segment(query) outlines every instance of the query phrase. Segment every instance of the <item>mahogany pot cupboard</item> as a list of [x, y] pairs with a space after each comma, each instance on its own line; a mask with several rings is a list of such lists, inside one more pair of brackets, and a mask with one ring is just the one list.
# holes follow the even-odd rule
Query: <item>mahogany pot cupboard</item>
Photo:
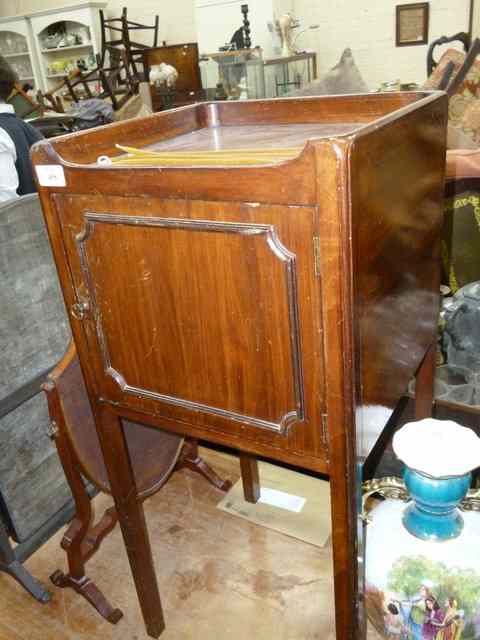
[[337, 639], [357, 640], [365, 635], [362, 600], [362, 525], [359, 492], [363, 462], [374, 447], [413, 375], [417, 374], [417, 417], [430, 414], [439, 282], [439, 251], [445, 158], [447, 100], [445, 94], [410, 92], [199, 104], [37, 143], [33, 152], [39, 191], [60, 279], [134, 579], [148, 634], [157, 638], [165, 627], [142, 506], [138, 501], [121, 419], [125, 419], [216, 443], [328, 475], [331, 483], [333, 549]]

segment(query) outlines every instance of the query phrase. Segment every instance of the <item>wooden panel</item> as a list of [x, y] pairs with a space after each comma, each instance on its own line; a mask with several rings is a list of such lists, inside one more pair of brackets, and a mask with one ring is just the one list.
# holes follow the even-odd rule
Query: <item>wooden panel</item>
[[355, 298], [358, 338], [357, 350], [362, 392], [358, 445], [359, 455], [366, 457], [419, 365], [436, 331], [439, 304], [440, 264], [440, 237], [443, 209], [443, 179], [445, 167], [445, 130], [447, 101], [444, 97], [433, 104], [408, 114], [402, 120], [357, 135], [352, 153], [352, 223], [354, 231], [354, 250]]
[[143, 53], [143, 59], [146, 70], [149, 71], [151, 66], [160, 64], [162, 62], [172, 66], [177, 70], [179, 75], [174, 89], [179, 92], [198, 91], [202, 89], [201, 78], [199, 64], [198, 43], [186, 43], [160, 47], [148, 48]]
[[177, 137], [172, 140], [149, 145], [145, 148], [157, 151], [176, 150], [187, 151], [209, 150], [214, 151], [236, 149], [258, 149], [294, 147], [303, 147], [309, 139], [315, 139], [350, 134], [363, 125], [356, 123], [347, 123], [333, 124], [252, 125], [239, 125], [208, 127]]
[[[217, 103], [217, 123], [225, 126], [246, 124], [254, 122], [258, 125], [262, 123], [266, 124], [319, 123], [339, 123], [346, 122], [369, 123], [393, 112], [412, 105], [421, 98], [428, 96], [428, 92], [386, 93], [333, 96], [322, 96], [321, 100], [316, 97], [292, 98], [268, 100], [226, 101]], [[273, 102], [280, 104], [272, 108], [268, 107]]]
[[[238, 434], [279, 447], [322, 457], [326, 455], [322, 421], [323, 370], [320, 362], [322, 351], [319, 308], [319, 279], [314, 276], [313, 238], [316, 227], [315, 209], [292, 208], [288, 217], [282, 207], [260, 207], [248, 205], [114, 198], [56, 198], [71, 259], [78, 300], [89, 300], [91, 311], [85, 325], [89, 347], [99, 355], [96, 377], [100, 395], [106, 400], [132, 408], [232, 434]], [[311, 244], [305, 245], [302, 235], [312, 238]], [[313, 307], [304, 303], [315, 300]]]
[[324, 141], [316, 147], [318, 191], [322, 194], [320, 206], [320, 265], [323, 276], [323, 319], [325, 335], [325, 362], [329, 364], [326, 376], [326, 411], [330, 454], [329, 467], [331, 490], [332, 540], [336, 603], [336, 639], [355, 640], [365, 637], [363, 602], [358, 597], [361, 592], [361, 573], [358, 563], [363, 554], [362, 537], [363, 523], [358, 516], [361, 512], [361, 495], [355, 445], [356, 435], [355, 404], [360, 382], [356, 375], [353, 328], [352, 283], [352, 267], [349, 240], [352, 234], [348, 193], [348, 161], [351, 150], [351, 140]]
[[[85, 283], [91, 283], [88, 293], [102, 351], [104, 371], [115, 380], [124, 393], [153, 399], [283, 432], [288, 421], [302, 418], [303, 409], [296, 285], [295, 257], [284, 248], [270, 225], [205, 221], [87, 213], [85, 229], [77, 238]], [[269, 367], [273, 358], [280, 365], [275, 372]], [[103, 387], [106, 398], [113, 399], [107, 387]], [[130, 312], [126, 315], [125, 294]]]

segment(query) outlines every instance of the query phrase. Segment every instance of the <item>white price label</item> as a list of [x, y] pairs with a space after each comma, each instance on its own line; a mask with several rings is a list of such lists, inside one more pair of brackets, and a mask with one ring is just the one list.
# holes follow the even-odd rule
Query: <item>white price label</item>
[[64, 170], [61, 165], [37, 165], [35, 168], [40, 185], [42, 186], [65, 187], [66, 185]]
[[261, 487], [261, 493], [259, 502], [299, 513], [305, 504], [306, 500], [305, 498], [269, 488]]

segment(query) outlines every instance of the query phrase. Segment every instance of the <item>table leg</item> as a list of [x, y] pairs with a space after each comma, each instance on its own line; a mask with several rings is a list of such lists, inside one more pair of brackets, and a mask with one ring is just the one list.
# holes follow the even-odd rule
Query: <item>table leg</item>
[[240, 460], [241, 472], [243, 488], [245, 501], [252, 503], [258, 502], [260, 495], [260, 485], [258, 463], [256, 456], [241, 452], [239, 454]]
[[312, 54], [313, 75], [313, 80], [316, 80], [317, 78], [317, 64], [316, 53]]
[[165, 626], [160, 597], [142, 504], [138, 500], [136, 487], [127, 446], [120, 418], [105, 408], [100, 413], [97, 427], [114, 500], [137, 593], [148, 635], [158, 639]]
[[434, 397], [434, 383], [436, 359], [436, 341], [430, 345], [416, 374], [415, 393], [415, 419], [418, 420], [430, 417], [432, 416], [432, 412]]

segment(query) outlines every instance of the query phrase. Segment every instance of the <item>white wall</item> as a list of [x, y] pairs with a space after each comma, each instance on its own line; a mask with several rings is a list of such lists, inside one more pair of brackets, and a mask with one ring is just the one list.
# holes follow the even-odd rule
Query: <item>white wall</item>
[[[368, 85], [373, 89], [383, 81], [399, 79], [403, 82], [423, 82], [425, 78], [427, 46], [395, 47], [395, 6], [404, 0], [274, 0], [279, 10], [283, 3], [286, 7], [293, 2], [294, 14], [301, 22], [301, 29], [313, 24], [320, 24], [320, 29], [299, 35], [297, 46], [317, 50], [319, 74], [323, 73], [336, 64], [344, 48], [351, 47], [358, 66]], [[160, 15], [160, 41], [165, 40], [170, 44], [198, 40], [195, 19], [194, 0], [109, 0], [106, 11], [107, 15], [114, 17], [120, 14], [122, 6], [127, 6], [129, 18], [150, 25], [156, 12]], [[467, 30], [470, 0], [430, 0], [430, 19], [429, 40]], [[74, 4], [75, 0], [0, 0], [0, 16]], [[252, 0], [250, 19], [254, 33], [256, 19], [253, 5], [262, 0]], [[479, 0], [477, 0], [475, 27], [478, 36], [480, 30]], [[218, 35], [212, 24], [212, 41]], [[230, 35], [221, 33], [222, 39]], [[269, 5], [272, 0], [264, 0]]]
[[480, 4], [479, 0], [477, 0], [477, 1], [474, 5], [473, 18], [472, 31], [472, 35], [475, 39], [476, 38], [480, 37]]
[[14, 15], [18, 12], [16, 7], [17, 3], [16, 0], [0, 0], [0, 17], [4, 17]]
[[[123, 6], [126, 6], [129, 19], [144, 24], [153, 24], [155, 14], [160, 15], [159, 30], [159, 45], [164, 40], [171, 44], [182, 42], [189, 42], [196, 41], [196, 31], [193, 4], [193, 0], [110, 0], [105, 10], [108, 17], [120, 17]], [[6, 16], [77, 4], [75, 0], [0, 0], [0, 16]], [[146, 43], [151, 44], [151, 32], [144, 32], [138, 31], [134, 40], [139, 41], [145, 40]]]
[[[320, 24], [320, 30], [306, 32], [298, 38], [297, 44], [303, 48], [311, 48], [317, 51], [319, 72], [324, 73], [337, 63], [344, 48], [348, 47], [352, 49], [356, 63], [369, 87], [376, 88], [382, 81], [399, 79], [403, 82], [416, 82], [421, 83], [425, 80], [427, 45], [395, 47], [395, 6], [409, 2], [401, 0], [294, 0], [295, 16], [300, 19], [303, 29], [312, 24]], [[430, 0], [430, 17], [429, 42], [443, 35], [452, 35], [459, 31], [468, 31], [468, 20], [470, 0]]]

